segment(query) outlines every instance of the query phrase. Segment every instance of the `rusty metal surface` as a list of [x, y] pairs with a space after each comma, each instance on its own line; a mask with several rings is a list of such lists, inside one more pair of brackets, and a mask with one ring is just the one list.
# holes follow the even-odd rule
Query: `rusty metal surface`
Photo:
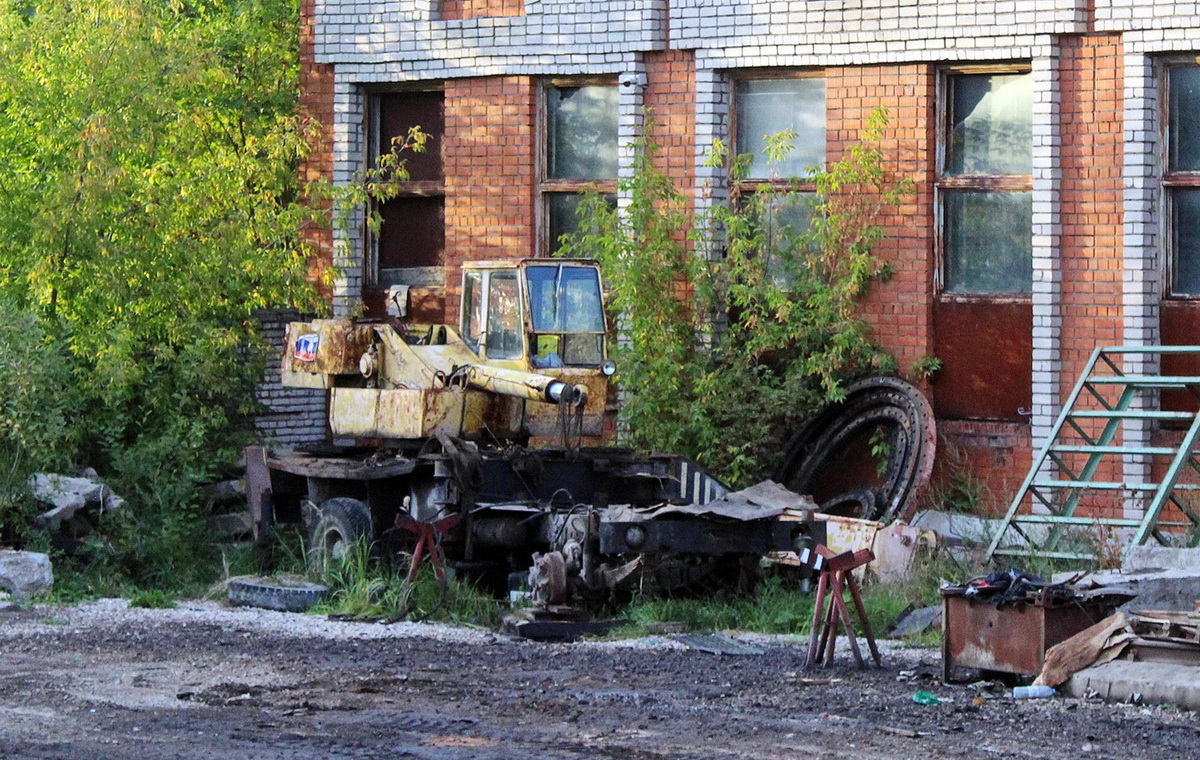
[[[359, 371], [359, 359], [372, 341], [372, 326], [356, 324], [348, 319], [289, 322], [286, 333], [286, 345], [281, 361], [281, 368], [284, 372], [335, 375], [357, 375]], [[304, 358], [298, 348], [298, 342], [304, 336], [316, 336], [316, 347], [312, 358]]]
[[[858, 381], [849, 387], [844, 401], [827, 407], [804, 424], [787, 443], [785, 458], [774, 479], [794, 492], [811, 495], [820, 505], [843, 500], [846, 495], [868, 489], [874, 494], [874, 512], [849, 516], [880, 520], [909, 519], [915, 510], [917, 498], [928, 484], [936, 452], [936, 423], [929, 403], [919, 389], [897, 378], [875, 377]], [[889, 452], [884, 470], [881, 474], [875, 469], [876, 460], [870, 454], [872, 440], [880, 430], [886, 433]]]
[[1024, 675], [1034, 675], [1041, 671], [1045, 651], [1052, 646], [1084, 630], [1108, 614], [1108, 608], [1088, 603], [1043, 606], [1038, 604], [1006, 604], [999, 606], [986, 601], [973, 600], [962, 596], [943, 595], [943, 669], [948, 680], [954, 668], [973, 668]]
[[486, 394], [455, 388], [420, 390], [353, 388], [335, 388], [331, 391], [329, 417], [331, 430], [336, 435], [362, 438], [409, 439], [430, 438], [440, 433], [455, 436], [478, 433], [482, 428], [490, 401]]
[[1024, 420], [1020, 411], [1031, 407], [1032, 347], [1032, 305], [1027, 301], [941, 299], [934, 306], [935, 355], [943, 362], [933, 381], [934, 406], [939, 417], [970, 419]]
[[[1193, 301], [1164, 300], [1161, 305], [1160, 318], [1163, 345], [1194, 345], [1200, 335], [1200, 307]], [[1190, 390], [1166, 388], [1161, 391], [1161, 406], [1162, 410], [1194, 412], [1200, 407], [1200, 402]], [[1194, 355], [1167, 354], [1162, 357], [1162, 374], [1190, 376], [1200, 375], [1200, 358]]]
[[308, 477], [353, 480], [374, 480], [407, 475], [413, 471], [415, 464], [412, 460], [394, 457], [385, 458], [315, 455], [296, 453], [270, 452], [264, 463], [268, 469]]
[[[597, 436], [602, 434], [609, 380], [598, 371], [572, 368], [538, 369], [538, 372], [561, 380], [572, 385], [582, 385], [587, 388], [587, 401], [583, 408], [582, 423], [582, 435]], [[532, 436], [553, 436], [558, 433], [560, 422], [559, 411], [555, 405], [533, 404], [527, 406], [525, 413], [525, 427]]]

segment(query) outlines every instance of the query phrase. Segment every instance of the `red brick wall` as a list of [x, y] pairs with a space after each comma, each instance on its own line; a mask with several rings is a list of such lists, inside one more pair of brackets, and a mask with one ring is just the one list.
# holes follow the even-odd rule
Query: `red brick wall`
[[900, 207], [886, 210], [877, 222], [885, 228], [887, 237], [876, 247], [876, 256], [896, 270], [889, 282], [876, 284], [863, 302], [862, 315], [871, 325], [875, 336], [898, 360], [902, 369], [931, 352], [932, 339], [933, 209], [932, 183], [934, 158], [933, 105], [935, 76], [932, 68], [926, 65], [841, 67], [827, 71], [827, 156], [831, 163], [840, 159], [849, 145], [860, 140], [866, 122], [880, 106], [888, 110], [889, 124], [880, 143], [887, 169], [895, 178], [910, 177], [916, 182], [916, 193], [906, 199]]
[[524, 0], [441, 0], [441, 18], [445, 20], [459, 20], [477, 17], [490, 17], [519, 16], [524, 15]]
[[695, 122], [694, 113], [695, 91], [695, 73], [694, 54], [689, 51], [666, 51], [646, 55], [647, 86], [644, 92], [644, 104], [655, 126], [654, 136], [661, 149], [657, 157], [657, 165], [675, 184], [676, 188], [682, 192], [694, 203]]
[[[643, 104], [647, 111], [647, 121], [654, 124], [654, 140], [660, 147], [655, 159], [656, 166], [673, 182], [676, 189], [685, 196], [689, 213], [695, 210], [695, 116], [694, 112], [695, 92], [695, 73], [694, 54], [690, 51], [667, 51], [646, 55], [647, 85], [643, 95]], [[689, 284], [681, 276], [676, 284], [675, 297], [690, 303], [692, 295]]]
[[967, 420], [938, 420], [938, 452], [929, 490], [921, 507], [940, 509], [966, 505], [952, 505], [947, 500], [955, 497], [953, 490], [957, 483], [965, 483], [967, 488], [978, 488], [981, 499], [974, 507], [982, 515], [1003, 515], [1031, 467], [1032, 453], [1028, 424], [1014, 422]]
[[461, 284], [461, 265], [464, 261], [510, 259], [533, 256], [535, 245], [534, 209], [536, 150], [536, 85], [529, 77], [489, 77], [447, 81], [445, 91], [446, 283], [445, 320], [456, 324]]
[[[1123, 163], [1122, 44], [1119, 36], [1100, 36], [1064, 37], [1061, 50], [1062, 134], [1062, 227], [1061, 250], [1062, 278], [1062, 370], [1059, 395], [1065, 400], [1096, 345], [1119, 345], [1123, 342], [1122, 319], [1122, 169]], [[1090, 497], [1084, 506], [1089, 515], [1123, 516], [1120, 495]], [[1095, 478], [1103, 480], [1122, 480], [1121, 459], [1106, 455]]]
[[[332, 132], [334, 101], [333, 66], [314, 62], [314, 28], [313, 15], [315, 0], [302, 0], [300, 18], [300, 44], [299, 48], [300, 68], [300, 113], [311, 136], [312, 150], [300, 165], [300, 177], [303, 183], [332, 175], [333, 161], [333, 136]], [[333, 252], [332, 230], [309, 224], [303, 231], [303, 239], [313, 250], [310, 259], [310, 277], [321, 283], [326, 283]], [[328, 296], [332, 294], [324, 284], [322, 290]]]

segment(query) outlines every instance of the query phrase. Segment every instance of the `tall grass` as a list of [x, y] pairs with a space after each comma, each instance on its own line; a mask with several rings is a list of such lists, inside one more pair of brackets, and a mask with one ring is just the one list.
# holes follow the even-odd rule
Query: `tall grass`
[[375, 557], [368, 541], [360, 540], [342, 559], [335, 563], [323, 580], [331, 589], [322, 604], [312, 609], [314, 613], [353, 618], [384, 620], [413, 619], [428, 619], [468, 625], [493, 626], [498, 624], [503, 611], [503, 603], [468, 584], [452, 578], [447, 578], [444, 595], [429, 562], [423, 563], [412, 585], [406, 583], [408, 564], [406, 555], [400, 555], [397, 561], [383, 561]]

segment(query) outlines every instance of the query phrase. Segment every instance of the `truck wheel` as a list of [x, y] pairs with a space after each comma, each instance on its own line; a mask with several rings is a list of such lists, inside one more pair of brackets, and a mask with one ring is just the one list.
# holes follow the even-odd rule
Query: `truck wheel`
[[359, 540], [371, 541], [373, 536], [370, 511], [366, 504], [354, 498], [339, 497], [327, 500], [320, 505], [318, 515], [309, 532], [306, 559], [308, 571], [323, 577], [338, 560], [345, 558]]

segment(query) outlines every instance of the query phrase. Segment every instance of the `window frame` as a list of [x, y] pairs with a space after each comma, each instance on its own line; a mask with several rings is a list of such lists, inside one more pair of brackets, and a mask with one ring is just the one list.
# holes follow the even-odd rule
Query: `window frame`
[[[537, 97], [537, 140], [538, 144], [536, 173], [537, 179], [537, 228], [535, 251], [536, 257], [549, 257], [553, 255], [555, 241], [551, 239], [551, 198], [597, 192], [614, 197], [618, 189], [619, 175], [609, 178], [574, 179], [554, 178], [549, 177], [550, 155], [549, 90], [556, 88], [600, 86], [613, 88], [620, 99], [620, 90], [616, 76], [609, 76], [549, 77], [540, 80]], [[619, 159], [619, 110], [614, 115], [618, 128], [618, 163]]]
[[[829, 165], [828, 96], [828, 72], [826, 68], [801, 68], [749, 68], [728, 72], [730, 103], [728, 134], [731, 159], [736, 161], [737, 157], [747, 152], [739, 142], [739, 123], [741, 116], [740, 99], [738, 93], [740, 84], [753, 81], [810, 79], [824, 82], [824, 94], [822, 119], [825, 129], [823, 137], [821, 169], [826, 170]], [[794, 204], [807, 204], [809, 198], [816, 198], [817, 188], [815, 181], [807, 177], [730, 177], [729, 189], [731, 205], [740, 207], [744, 200], [761, 191], [766, 191], [773, 199], [795, 196]], [[778, 249], [772, 233], [768, 230], [768, 274], [774, 265], [770, 262], [777, 253]], [[788, 290], [791, 284], [779, 279], [776, 283]], [[767, 213], [775, 213], [773, 207]]]
[[[1004, 62], [944, 67], [940, 69], [936, 84], [936, 105], [936, 162], [933, 186], [935, 217], [935, 257], [934, 278], [935, 292], [939, 300], [957, 302], [993, 302], [1028, 303], [1032, 301], [1032, 293], [1007, 292], [985, 293], [951, 293], [946, 290], [949, 258], [947, 240], [948, 221], [946, 210], [948, 191], [1007, 192], [1033, 192], [1032, 166], [1029, 174], [947, 174], [953, 114], [951, 79], [958, 76], [1032, 74], [1032, 62]], [[1032, 242], [1033, 232], [1031, 227], [1029, 234]]]
[[1177, 293], [1176, 286], [1177, 252], [1175, 248], [1175, 190], [1200, 191], [1200, 170], [1184, 171], [1173, 171], [1171, 165], [1171, 73], [1174, 68], [1200, 68], [1200, 55], [1177, 55], [1162, 58], [1159, 63], [1160, 74], [1157, 78], [1160, 94], [1160, 135], [1161, 197], [1159, 206], [1163, 256], [1162, 268], [1164, 300], [1183, 302], [1200, 302], [1200, 293]]
[[[440, 81], [430, 81], [411, 87], [370, 88], [364, 93], [367, 99], [364, 155], [366, 167], [371, 167], [382, 153], [381, 100], [386, 97], [431, 93], [439, 93], [442, 97], [442, 132], [434, 143], [441, 152], [442, 172], [441, 180], [412, 180], [401, 183], [396, 199], [411, 198], [441, 198], [443, 213], [443, 236], [446, 191], [445, 174], [445, 83]], [[385, 288], [394, 285], [423, 286], [444, 286], [445, 266], [425, 266], [380, 268], [379, 235], [364, 227], [364, 249], [365, 255], [364, 280], [367, 285]], [[370, 204], [377, 209], [377, 201], [369, 200]]]
[[[826, 82], [826, 97], [824, 102], [825, 142], [823, 153], [823, 168], [828, 168], [828, 81], [827, 70], [823, 68], [770, 69], [753, 68], [739, 70], [730, 73], [730, 113], [729, 134], [730, 154], [734, 159], [743, 152], [737, 138], [740, 107], [737, 92], [739, 83], [766, 80], [820, 79]], [[764, 187], [778, 193], [816, 193], [816, 183], [807, 180], [795, 183], [784, 177], [769, 178], [732, 178], [730, 185], [731, 195], [735, 198], [755, 192]]]
[[[481, 268], [463, 269], [461, 281], [461, 293], [467, 293], [467, 280], [473, 275], [479, 275], [480, 309], [480, 323], [479, 340], [472, 340], [469, 327], [474, 326], [469, 299], [465, 297], [460, 299], [458, 324], [460, 335], [474, 353], [484, 359], [519, 362], [524, 361], [529, 352], [523, 338], [525, 331], [523, 316], [527, 311], [525, 307], [527, 296], [524, 291], [523, 275], [517, 267]], [[518, 351], [514, 356], [489, 356], [489, 342], [492, 337], [492, 317], [493, 281], [496, 277], [513, 280], [516, 303], [516, 328]]]

